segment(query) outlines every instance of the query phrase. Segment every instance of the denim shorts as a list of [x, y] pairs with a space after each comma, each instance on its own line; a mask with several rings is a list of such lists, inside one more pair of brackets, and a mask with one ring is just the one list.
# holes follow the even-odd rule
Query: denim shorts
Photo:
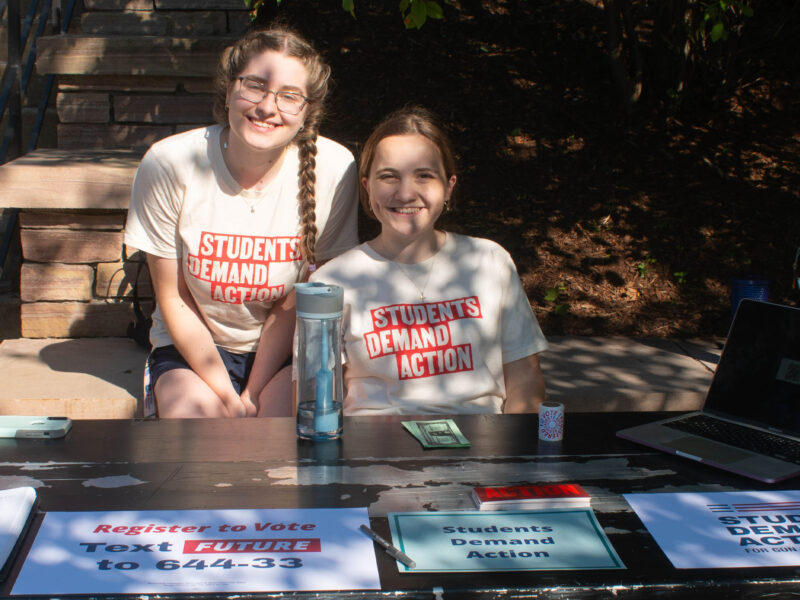
[[[192, 369], [173, 344], [153, 349], [148, 359], [151, 389], [154, 389], [158, 377], [168, 371], [175, 369]], [[236, 393], [240, 395], [246, 385], [254, 362], [255, 352], [241, 354], [230, 352], [217, 346], [218, 353], [219, 353], [227, 370]]]

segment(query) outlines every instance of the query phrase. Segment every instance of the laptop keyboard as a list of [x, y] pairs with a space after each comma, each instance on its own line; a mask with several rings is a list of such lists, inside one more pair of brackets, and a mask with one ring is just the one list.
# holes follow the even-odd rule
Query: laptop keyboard
[[795, 463], [800, 464], [800, 442], [777, 435], [702, 415], [695, 415], [664, 424], [665, 426], [709, 439]]

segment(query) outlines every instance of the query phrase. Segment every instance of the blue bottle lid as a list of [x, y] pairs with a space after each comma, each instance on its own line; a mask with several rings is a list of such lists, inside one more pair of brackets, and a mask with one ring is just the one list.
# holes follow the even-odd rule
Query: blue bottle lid
[[296, 313], [298, 317], [316, 319], [329, 319], [341, 317], [343, 312], [343, 290], [341, 286], [326, 284], [321, 282], [295, 283], [296, 299]]

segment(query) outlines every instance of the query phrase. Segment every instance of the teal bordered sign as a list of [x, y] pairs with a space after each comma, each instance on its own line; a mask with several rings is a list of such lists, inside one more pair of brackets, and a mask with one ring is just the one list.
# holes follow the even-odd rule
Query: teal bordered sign
[[410, 568], [398, 563], [400, 572], [510, 571], [588, 569], [621, 569], [625, 567], [610, 543], [590, 508], [526, 511], [499, 511], [488, 514], [484, 511], [389, 513], [389, 521], [394, 544], [416, 562], [416, 567]]

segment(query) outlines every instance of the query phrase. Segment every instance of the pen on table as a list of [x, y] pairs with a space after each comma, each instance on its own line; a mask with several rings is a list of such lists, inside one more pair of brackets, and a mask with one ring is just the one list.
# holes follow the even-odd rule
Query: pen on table
[[359, 529], [384, 548], [389, 555], [410, 568], [415, 568], [416, 564], [412, 559], [368, 527], [362, 524]]

